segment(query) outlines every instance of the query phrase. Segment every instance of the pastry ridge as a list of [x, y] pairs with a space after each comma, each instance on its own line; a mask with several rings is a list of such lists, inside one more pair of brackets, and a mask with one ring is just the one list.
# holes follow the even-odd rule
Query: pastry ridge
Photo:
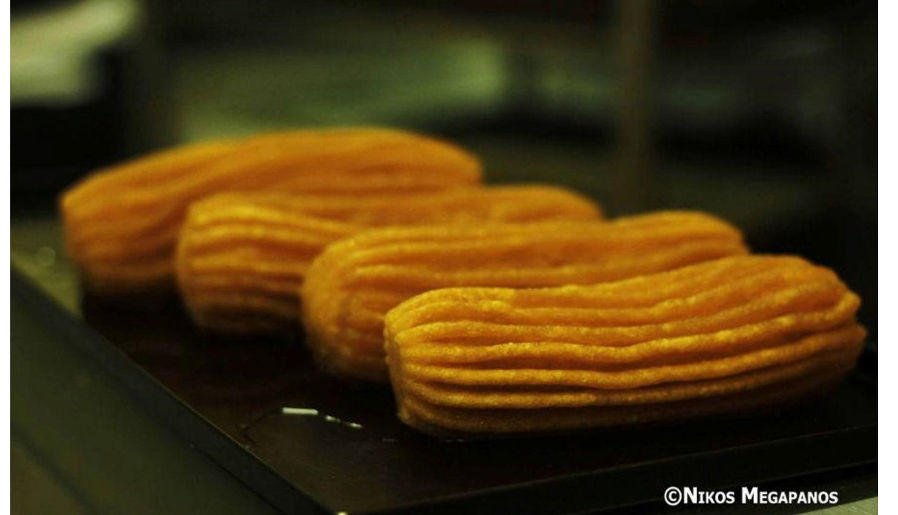
[[451, 288], [428, 291], [394, 307], [384, 319], [387, 361], [402, 420], [425, 432], [499, 433], [557, 430], [665, 421], [773, 407], [812, 395], [818, 388], [835, 383], [854, 367], [867, 333], [855, 320], [860, 301], [832, 271], [796, 257], [737, 255], [673, 270], [610, 283], [537, 289]]
[[[601, 210], [593, 201], [565, 188], [545, 185], [527, 185], [484, 187], [463, 187], [420, 195], [352, 196], [293, 195], [278, 193], [229, 193], [212, 196], [193, 204], [181, 231], [176, 252], [176, 275], [180, 293], [195, 322], [203, 328], [214, 332], [246, 336], [270, 333], [291, 333], [298, 325], [299, 291], [310, 263], [328, 244], [375, 226], [402, 226], [430, 224], [526, 223], [552, 221], [595, 221], [601, 217]], [[232, 322], [223, 327], [213, 322], [222, 318], [215, 313], [239, 316], [244, 324]], [[216, 296], [227, 296], [233, 300], [225, 311], [216, 300]], [[272, 298], [269, 305], [257, 301], [267, 297]], [[238, 305], [240, 296], [247, 299], [245, 306]], [[261, 323], [252, 323], [255, 315]]]
[[374, 196], [389, 194], [414, 194], [476, 184], [481, 180], [481, 164], [475, 156], [448, 142], [399, 130], [376, 128], [351, 128], [334, 130], [306, 130], [261, 135], [248, 138], [198, 143], [169, 149], [100, 170], [67, 189], [59, 198], [67, 251], [81, 271], [85, 287], [97, 295], [125, 297], [165, 292], [174, 287], [173, 253], [180, 226], [190, 202], [217, 192], [273, 190], [305, 194]]
[[[387, 381], [386, 367], [383, 361], [383, 315], [400, 301], [432, 289], [460, 286], [497, 286], [515, 288], [546, 287], [574, 284], [592, 284], [619, 280], [747, 252], [741, 233], [727, 222], [706, 214], [686, 211], [654, 213], [602, 222], [583, 222], [407, 227], [369, 230], [329, 246], [308, 268], [301, 296], [302, 317], [308, 341], [322, 365], [337, 374], [378, 381]], [[359, 305], [359, 300], [376, 296], [392, 300], [375, 305]]]

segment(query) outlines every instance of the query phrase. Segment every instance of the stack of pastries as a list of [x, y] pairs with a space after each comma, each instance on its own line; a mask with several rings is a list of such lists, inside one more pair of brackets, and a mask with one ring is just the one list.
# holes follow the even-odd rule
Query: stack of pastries
[[840, 380], [856, 365], [866, 333], [855, 320], [860, 301], [832, 271], [796, 257], [751, 255], [738, 228], [710, 214], [686, 211], [653, 212], [606, 221], [597, 203], [568, 189], [544, 184], [482, 186], [479, 158], [450, 142], [393, 129], [353, 128], [297, 131], [191, 145], [154, 154], [98, 172], [67, 190], [59, 200], [67, 248], [91, 294], [118, 299], [149, 299], [177, 292], [195, 324], [208, 332], [245, 338], [302, 333], [321, 369], [339, 377], [392, 384], [401, 420], [414, 428], [434, 434], [492, 434], [552, 431], [673, 421], [707, 415], [754, 411], [805, 398]]

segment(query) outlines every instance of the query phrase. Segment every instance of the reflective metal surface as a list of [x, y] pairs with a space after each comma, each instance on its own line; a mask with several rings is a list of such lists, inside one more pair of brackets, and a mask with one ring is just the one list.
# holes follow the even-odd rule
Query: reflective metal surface
[[[469, 441], [436, 439], [405, 428], [395, 416], [392, 395], [386, 387], [338, 381], [316, 371], [300, 339], [296, 341], [219, 341], [195, 331], [175, 301], [151, 311], [113, 305], [91, 298], [78, 299], [77, 281], [58, 246], [56, 224], [49, 219], [42, 224], [34, 221], [26, 232], [13, 231], [14, 265], [57, 298], [44, 306], [50, 327], [73, 317], [73, 328], [83, 324], [94, 331], [78, 332], [78, 345], [95, 354], [177, 430], [186, 430], [194, 444], [275, 505], [288, 510], [309, 499], [328, 510], [354, 512], [421, 508], [453, 510], [463, 507], [506, 508], [527, 499], [528, 510], [607, 508], [657, 499], [666, 484], [698, 481], [707, 485], [745, 484], [875, 462], [876, 405], [875, 354], [868, 353], [862, 368], [837, 389], [812, 402], [777, 413], [661, 427], [535, 437]], [[716, 473], [709, 478], [706, 467], [713, 467]]]

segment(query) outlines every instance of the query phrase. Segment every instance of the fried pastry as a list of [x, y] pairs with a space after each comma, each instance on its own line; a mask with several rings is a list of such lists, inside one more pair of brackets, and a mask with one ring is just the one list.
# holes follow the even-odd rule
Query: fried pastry
[[321, 366], [335, 374], [378, 381], [387, 381], [383, 344], [383, 315], [409, 297], [433, 289], [456, 286], [536, 287], [599, 283], [682, 267], [686, 265], [747, 252], [739, 230], [719, 219], [699, 212], [662, 212], [623, 218], [608, 222], [578, 222], [473, 226], [436, 226], [369, 230], [329, 246], [309, 267], [301, 297], [302, 318], [308, 340]]
[[262, 135], [243, 140], [204, 143], [167, 150], [118, 165], [91, 175], [66, 191], [59, 200], [68, 252], [81, 271], [86, 288], [100, 295], [134, 295], [168, 290], [173, 286], [173, 255], [176, 238], [188, 204], [199, 198], [225, 191], [275, 190], [284, 192], [367, 196], [426, 192], [479, 183], [481, 173], [480, 163], [474, 156], [450, 144], [419, 135], [387, 129], [354, 128], [335, 130], [311, 130]]
[[451, 288], [426, 292], [391, 309], [385, 321], [387, 359], [401, 419], [413, 427], [432, 433], [504, 433], [561, 430], [667, 421], [706, 415], [758, 410], [803, 398], [837, 381], [855, 365], [866, 332], [854, 319], [860, 300], [829, 270], [796, 257], [739, 255], [659, 273], [604, 284], [537, 289]]
[[598, 220], [602, 215], [594, 202], [569, 190], [547, 185], [514, 186], [459, 188], [420, 195], [350, 196], [294, 195], [265, 192], [219, 194], [197, 202], [191, 206], [180, 235], [176, 255], [176, 273], [180, 293], [193, 319], [198, 326], [217, 333], [249, 335], [292, 332], [298, 325], [298, 296], [305, 272], [312, 260], [326, 245], [372, 226], [499, 222], [519, 223], [554, 220]]

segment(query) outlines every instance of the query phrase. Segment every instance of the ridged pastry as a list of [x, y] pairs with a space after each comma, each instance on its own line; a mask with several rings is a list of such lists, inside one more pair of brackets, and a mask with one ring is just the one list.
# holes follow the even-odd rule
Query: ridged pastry
[[298, 193], [356, 195], [360, 196], [424, 192], [478, 183], [481, 175], [480, 163], [474, 156], [450, 144], [419, 135], [387, 129], [352, 128], [336, 130], [310, 130], [263, 135], [244, 140], [204, 143], [167, 150], [118, 165], [91, 175], [66, 191], [59, 200], [68, 252], [81, 271], [86, 288], [99, 295], [137, 295], [168, 290], [173, 286], [173, 254], [176, 238], [188, 204], [199, 198], [223, 191], [273, 190]]
[[832, 271], [795, 257], [742, 255], [606, 284], [539, 289], [451, 288], [427, 292], [396, 306], [386, 317], [385, 335], [390, 375], [403, 422], [431, 433], [501, 433], [562, 430], [674, 420], [712, 414], [755, 410], [801, 398], [839, 380], [855, 365], [866, 331], [854, 320], [860, 301]]
[[599, 283], [677, 268], [690, 264], [748, 252], [737, 229], [716, 217], [696, 212], [661, 212], [617, 219], [611, 222], [578, 222], [481, 226], [439, 226], [369, 230], [331, 245], [309, 267], [302, 293], [301, 307], [307, 339], [322, 366], [335, 374], [378, 381], [387, 381], [383, 344], [383, 317], [386, 312], [408, 298], [428, 290], [456, 286], [535, 287]]
[[290, 332], [298, 326], [298, 296], [305, 272], [312, 260], [330, 243], [373, 226], [499, 222], [521, 223], [552, 220], [598, 220], [602, 214], [595, 203], [569, 190], [544, 184], [523, 186], [471, 187], [417, 195], [352, 196], [295, 195], [272, 193], [226, 193], [210, 197], [192, 204], [181, 231], [176, 256], [176, 268], [179, 290], [192, 317], [199, 326], [218, 333], [249, 335]]

